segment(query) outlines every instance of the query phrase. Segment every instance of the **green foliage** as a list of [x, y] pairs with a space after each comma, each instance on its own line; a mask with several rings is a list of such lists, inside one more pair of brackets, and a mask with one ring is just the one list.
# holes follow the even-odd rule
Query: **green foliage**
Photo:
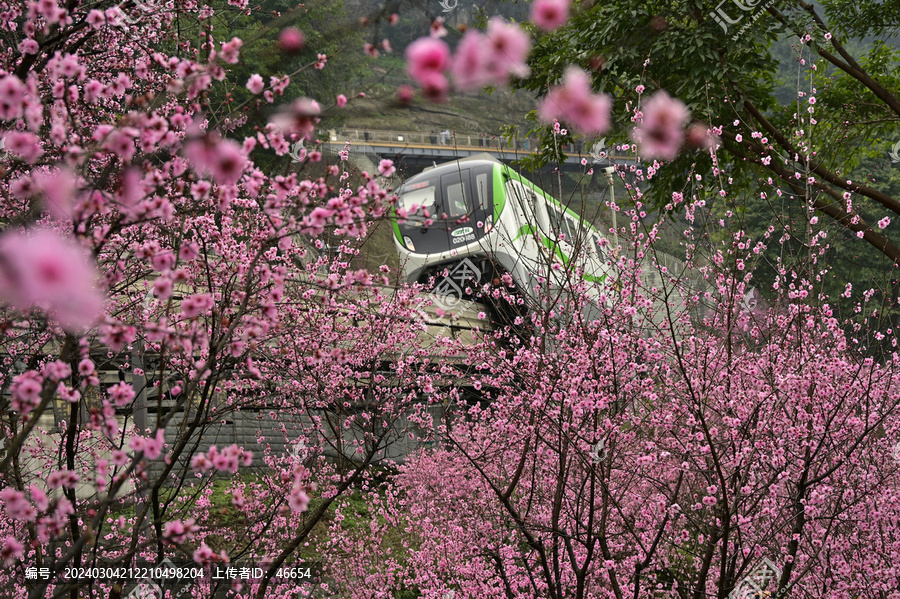
[[[310, 97], [319, 101], [323, 111], [322, 129], [334, 125], [341, 119], [335, 105], [336, 94], [348, 92], [348, 84], [365, 76], [370, 59], [363, 54], [364, 41], [361, 30], [353, 26], [356, 22], [346, 14], [342, 4], [320, 0], [298, 5], [287, 0], [267, 0], [254, 6], [245, 13], [216, 0], [217, 20], [214, 26], [217, 41], [226, 41], [236, 36], [243, 40], [240, 64], [227, 65], [233, 74], [229, 88], [218, 84], [209, 103], [213, 120], [220, 122], [227, 118], [233, 121], [246, 116], [246, 122], [233, 131], [237, 138], [253, 135], [257, 127], [264, 127], [275, 108], [259, 96], [255, 96], [244, 86], [251, 75], [259, 73], [268, 87], [271, 76], [289, 76], [291, 81], [281, 98], [276, 97], [275, 105], [289, 103], [299, 97]], [[282, 52], [277, 43], [278, 34], [285, 27], [296, 27], [305, 33], [306, 44], [302, 51], [292, 54]], [[271, 164], [261, 158], [256, 160], [263, 168], [279, 168], [285, 160], [275, 160], [273, 153]], [[328, 56], [324, 69], [313, 68], [319, 53]]]
[[[802, 234], [810, 217], [806, 205], [817, 190], [793, 191], [778, 177], [777, 168], [810, 176], [808, 163], [779, 147], [776, 137], [781, 136], [801, 154], [806, 147], [820, 166], [840, 180], [869, 181], [870, 186], [894, 198], [900, 198], [894, 171], [885, 159], [893, 141], [900, 140], [900, 115], [867, 80], [895, 95], [900, 88], [895, 32], [900, 20], [900, 4], [895, 2], [861, 3], [848, 0], [825, 0], [814, 4], [819, 20], [800, 3], [780, 2], [738, 15], [736, 5], [726, 3], [722, 9], [740, 20], [725, 33], [713, 14], [719, 3], [696, 0], [651, 0], [640, 3], [615, 0], [601, 3], [573, 3], [573, 16], [567, 25], [540, 38], [530, 59], [531, 77], [517, 84], [540, 95], [560, 80], [565, 66], [575, 63], [591, 73], [594, 89], [615, 97], [613, 129], [606, 135], [607, 145], [629, 141], [631, 118], [641, 99], [634, 88], [643, 84], [645, 97], [660, 88], [685, 101], [698, 121], [722, 126], [724, 148], [719, 154], [718, 186], [710, 158], [704, 152], [687, 150], [655, 175], [651, 189], [644, 188], [644, 201], [675, 223], [678, 214], [664, 210], [674, 192], [707, 194], [709, 226], [707, 241], [714, 247], [728, 235], [718, 224], [721, 218], [761, 239], [769, 225], [786, 226], [795, 233], [778, 252], [797, 251], [804, 255]], [[886, 295], [892, 287], [884, 274], [892, 261], [840, 224], [818, 212], [819, 226], [833, 229], [825, 262], [835, 267], [823, 289], [834, 292], [840, 280], [861, 288], [876, 279]], [[854, 193], [854, 204], [865, 221], [873, 224], [886, 215], [900, 218], [873, 199]], [[778, 258], [772, 249], [760, 259], [762, 267], [757, 283], [762, 291], [773, 281]], [[716, 191], [721, 188], [739, 203], [729, 216], [716, 206]], [[533, 160], [532, 168], [553, 162], [560, 157], [549, 149]], [[809, 126], [809, 95], [816, 95], [814, 127]], [[755, 131], [762, 131], [771, 149], [750, 136]], [[694, 174], [703, 175], [704, 190], [694, 189]], [[764, 130], [762, 118], [773, 125], [779, 136]], [[771, 167], [758, 163], [764, 154], [772, 155]], [[776, 187], [785, 195], [775, 197]]]

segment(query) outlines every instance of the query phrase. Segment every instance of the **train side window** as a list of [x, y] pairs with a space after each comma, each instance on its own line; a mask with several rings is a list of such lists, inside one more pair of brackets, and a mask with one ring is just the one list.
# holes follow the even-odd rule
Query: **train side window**
[[478, 199], [478, 205], [481, 210], [489, 210], [489, 204], [490, 196], [488, 192], [488, 186], [490, 183], [489, 173], [481, 173], [476, 175], [475, 180], [476, 191]]
[[514, 180], [509, 180], [506, 185], [507, 194], [519, 208], [527, 221], [533, 221], [535, 216], [535, 205], [533, 202], [533, 197], [528, 194], [526, 188]]
[[564, 230], [562, 229], [562, 225], [559, 214], [554, 207], [548, 205], [548, 213], [550, 220], [550, 225], [554, 236], [559, 240], [560, 233], [564, 233]]
[[572, 245], [574, 245], [578, 237], [578, 225], [570, 218], [566, 217], [564, 220], [565, 225], [566, 241]]

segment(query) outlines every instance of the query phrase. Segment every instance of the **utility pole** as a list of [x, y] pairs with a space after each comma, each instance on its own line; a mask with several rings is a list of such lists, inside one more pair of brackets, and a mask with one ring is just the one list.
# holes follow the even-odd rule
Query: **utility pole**
[[618, 240], [617, 219], [615, 207], [614, 190], [614, 183], [612, 175], [615, 170], [615, 166], [608, 166], [603, 169], [608, 184], [612, 216], [612, 224], [614, 232], [614, 238], [616, 257], [618, 254]]
[[135, 341], [133, 348], [132, 367], [132, 385], [136, 393], [133, 411], [133, 419], [136, 427], [143, 435], [145, 432], [147, 415], [146, 392], [146, 375], [144, 371], [143, 352], [143, 341], [139, 339]]
[[[146, 399], [146, 376], [144, 372], [143, 351], [143, 340], [137, 339], [133, 345], [132, 368], [132, 385], [136, 393], [133, 408], [133, 419], [136, 428], [141, 435], [145, 435], [147, 414]], [[139, 516], [144, 508], [146, 487], [137, 479], [136, 488], [135, 514]]]

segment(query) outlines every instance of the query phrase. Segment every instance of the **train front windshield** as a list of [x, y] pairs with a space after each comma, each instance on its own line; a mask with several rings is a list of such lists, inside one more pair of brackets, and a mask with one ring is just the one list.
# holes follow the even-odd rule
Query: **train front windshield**
[[466, 168], [438, 169], [417, 175], [400, 187], [397, 207], [408, 213], [405, 222], [398, 222], [404, 246], [412, 252], [428, 254], [439, 253], [471, 243], [483, 237], [493, 227], [493, 166], [488, 165]]

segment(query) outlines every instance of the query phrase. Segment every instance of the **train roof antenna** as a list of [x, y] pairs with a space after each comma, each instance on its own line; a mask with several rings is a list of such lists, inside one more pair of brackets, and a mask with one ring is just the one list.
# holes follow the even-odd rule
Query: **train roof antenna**
[[434, 169], [435, 167], [436, 169], [437, 165], [435, 161], [434, 161], [432, 161]]

